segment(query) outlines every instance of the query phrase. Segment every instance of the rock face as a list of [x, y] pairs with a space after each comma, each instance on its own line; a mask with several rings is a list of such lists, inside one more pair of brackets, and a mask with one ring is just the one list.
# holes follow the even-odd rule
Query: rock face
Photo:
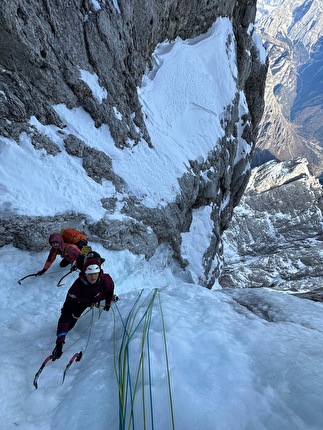
[[284, 291], [302, 292], [307, 291], [315, 292], [322, 288], [323, 274], [323, 225], [322, 221], [323, 201], [323, 192], [319, 181], [309, 173], [307, 160], [298, 158], [284, 162], [271, 161], [253, 170], [245, 195], [235, 210], [230, 227], [224, 234], [225, 249], [224, 268], [220, 282], [223, 287], [268, 287]]
[[322, 130], [323, 76], [322, 72], [323, 54], [323, 25], [322, 2], [318, 0], [309, 1], [305, 0], [280, 0], [274, 1], [260, 0], [259, 11], [260, 18], [257, 27], [265, 45], [269, 60], [269, 67], [268, 78], [265, 96], [266, 104], [265, 112], [260, 125], [260, 131], [253, 166], [257, 166], [270, 159], [287, 160], [295, 157], [308, 158], [310, 171], [320, 178], [323, 171], [323, 134]]
[[[191, 159], [191, 172], [178, 179], [182, 190], [172, 204], [159, 208], [148, 208], [126, 192], [124, 179], [113, 172], [111, 160], [107, 154], [96, 150], [72, 134], [66, 137], [64, 144], [67, 154], [82, 158], [82, 166], [90, 177], [98, 183], [104, 179], [111, 181], [117, 191], [123, 195], [123, 212], [128, 218], [127, 222], [106, 220], [93, 223], [83, 214], [67, 214], [55, 217], [21, 216], [3, 211], [0, 228], [2, 232], [1, 245], [10, 243], [25, 248], [39, 250], [47, 246], [48, 232], [73, 223], [73, 227], [82, 228], [92, 241], [98, 238], [109, 249], [126, 249], [150, 257], [160, 243], [168, 243], [182, 266], [186, 264], [181, 254], [181, 232], [189, 230], [193, 209], [211, 204], [214, 227], [214, 240], [205, 252], [204, 261], [221, 257], [221, 234], [230, 221], [233, 208], [240, 201], [249, 177], [250, 159], [249, 155], [236, 164], [234, 158], [240, 143], [236, 125], [240, 119], [244, 122], [243, 138], [252, 150], [263, 109], [263, 97], [267, 65], [260, 60], [259, 51], [253, 39], [252, 26], [256, 11], [256, 1], [214, 0], [167, 0], [163, 2], [144, 0], [130, 2], [126, 0], [104, 1], [73, 0], [69, 1], [3, 0], [0, 5], [0, 44], [1, 48], [0, 71], [0, 136], [18, 142], [22, 132], [27, 133], [35, 149], [43, 148], [48, 155], [55, 156], [61, 151], [50, 138], [39, 133], [29, 122], [32, 116], [43, 125], [53, 125], [64, 131], [64, 125], [52, 105], [65, 104], [68, 108], [81, 107], [92, 117], [96, 127], [107, 124], [116, 146], [126, 151], [130, 150], [128, 142], [145, 142], [148, 148], [152, 146], [138, 98], [137, 89], [147, 68], [151, 63], [153, 51], [159, 43], [168, 40], [192, 38], [207, 31], [219, 16], [232, 18], [237, 54], [238, 70], [236, 103], [228, 108], [228, 118], [224, 125], [225, 135], [221, 142], [222, 152], [206, 153], [203, 162]], [[80, 68], [96, 75], [102, 88], [109, 88], [109, 96], [99, 101], [80, 77]], [[219, 272], [219, 266], [211, 268], [205, 263], [202, 284], [211, 288]], [[242, 90], [245, 95], [249, 110], [240, 118], [238, 108], [238, 95]], [[114, 213], [116, 200], [108, 194], [101, 202], [108, 215]], [[36, 237], [31, 233], [37, 223], [39, 233]], [[221, 209], [223, 200], [227, 201], [225, 209]], [[23, 233], [29, 240], [20, 240]]]
[[[235, 16], [239, 39], [243, 45], [247, 40], [242, 29], [242, 24], [246, 28], [254, 18], [255, 2], [243, 6], [233, 1], [168, 1], [161, 3], [147, 0], [138, 2], [119, 1], [119, 9], [111, 2], [100, 2], [102, 7], [97, 11], [92, 2], [73, 0], [67, 4], [61, 1], [13, 1], [2, 1], [0, 8], [1, 36], [1, 81], [2, 85], [1, 122], [1, 135], [13, 137], [31, 116], [36, 115], [41, 124], [51, 124], [62, 125], [56, 113], [52, 108], [52, 104], [63, 102], [72, 107], [78, 105], [83, 106], [95, 120], [97, 126], [103, 123], [108, 123], [117, 146], [124, 146], [128, 137], [137, 141], [143, 136], [149, 141], [142, 116], [136, 89], [140, 83], [147, 64], [151, 61], [151, 55], [157, 44], [167, 39], [172, 40], [179, 36], [185, 39], [205, 32], [218, 16]], [[98, 76], [103, 87], [109, 87], [109, 99], [100, 104], [92, 95], [85, 83], [79, 79], [79, 67], [95, 72]], [[122, 114], [123, 122], [118, 120], [113, 111], [114, 106]], [[241, 61], [241, 68], [246, 60], [244, 57]], [[248, 76], [241, 76], [241, 80], [246, 80]], [[15, 123], [10, 125], [4, 118]]]

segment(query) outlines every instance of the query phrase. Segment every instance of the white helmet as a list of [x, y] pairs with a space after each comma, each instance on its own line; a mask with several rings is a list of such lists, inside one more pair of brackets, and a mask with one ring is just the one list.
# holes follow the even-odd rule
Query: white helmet
[[91, 265], [90, 265], [86, 268], [85, 273], [86, 275], [90, 274], [99, 273], [101, 270], [99, 266], [100, 265], [93, 264]]

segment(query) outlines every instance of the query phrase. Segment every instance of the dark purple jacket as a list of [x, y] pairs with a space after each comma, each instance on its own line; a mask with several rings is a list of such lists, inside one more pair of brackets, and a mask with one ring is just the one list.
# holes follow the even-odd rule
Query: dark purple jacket
[[57, 331], [57, 342], [65, 342], [65, 337], [69, 330], [73, 328], [77, 320], [87, 307], [91, 307], [94, 304], [104, 301], [104, 305], [110, 305], [113, 297], [114, 289], [114, 282], [109, 274], [104, 274], [102, 269], [98, 280], [94, 285], [89, 284], [83, 272], [81, 272], [77, 280], [73, 283], [68, 292], [63, 306], [61, 311], [61, 315], [58, 322]]
[[78, 278], [72, 285], [69, 290], [66, 297], [66, 301], [79, 302], [84, 303], [88, 307], [95, 303], [97, 303], [104, 300], [110, 304], [112, 299], [114, 288], [114, 284], [112, 279], [109, 274], [104, 274], [101, 269], [100, 276], [96, 284], [90, 284], [81, 273]]

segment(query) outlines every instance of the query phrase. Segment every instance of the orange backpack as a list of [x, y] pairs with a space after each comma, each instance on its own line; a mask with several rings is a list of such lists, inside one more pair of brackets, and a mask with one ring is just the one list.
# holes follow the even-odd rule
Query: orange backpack
[[62, 236], [65, 243], [77, 245], [79, 249], [82, 249], [82, 247], [87, 245], [88, 241], [87, 237], [82, 233], [72, 228], [68, 228], [60, 231], [60, 233]]

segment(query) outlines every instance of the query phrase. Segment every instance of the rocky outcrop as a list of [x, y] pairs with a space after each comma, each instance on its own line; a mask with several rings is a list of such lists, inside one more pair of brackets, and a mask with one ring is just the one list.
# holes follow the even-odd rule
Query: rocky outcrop
[[[73, 0], [67, 4], [61, 1], [31, 1], [5, 0], [0, 4], [1, 76], [1, 116], [0, 135], [15, 137], [33, 114], [43, 124], [63, 125], [52, 106], [63, 101], [68, 107], [81, 106], [89, 112], [97, 125], [108, 124], [117, 146], [124, 147], [128, 138], [138, 142], [142, 135], [149, 142], [138, 99], [137, 90], [155, 47], [164, 40], [173, 40], [178, 36], [184, 39], [193, 37], [205, 32], [219, 16], [234, 16], [239, 40], [243, 47], [247, 41], [245, 31], [255, 14], [255, 1], [244, 4], [233, 1], [193, 1], [188, 4], [184, 0], [170, 1], [159, 3], [149, 0], [138, 2], [100, 2], [100, 10], [95, 7], [94, 2]], [[80, 78], [79, 68], [97, 73], [102, 86], [109, 89], [109, 97], [100, 103]], [[113, 108], [122, 114], [122, 122], [116, 118]], [[242, 69], [247, 58], [241, 58], [240, 65]], [[245, 82], [248, 76], [241, 76], [241, 83]]]
[[224, 268], [220, 281], [222, 287], [247, 287], [251, 288], [266, 287], [293, 292], [318, 291], [322, 288], [323, 276], [323, 226], [322, 222], [323, 200], [323, 192], [319, 181], [309, 172], [307, 159], [295, 159], [284, 162], [271, 161], [253, 170], [245, 195], [239, 205], [235, 209], [233, 218], [229, 228], [224, 235]]
[[[238, 68], [236, 98], [226, 109], [226, 118], [223, 122], [224, 136], [202, 160], [191, 160], [187, 173], [178, 179], [180, 191], [172, 203], [156, 208], [149, 208], [128, 191], [124, 180], [114, 172], [111, 159], [107, 154], [90, 147], [89, 143], [71, 134], [64, 137], [64, 151], [82, 160], [82, 167], [95, 182], [111, 181], [117, 192], [119, 209], [124, 216], [123, 220], [106, 217], [95, 223], [82, 213], [60, 215], [55, 217], [17, 216], [11, 211], [3, 210], [1, 224], [3, 234], [2, 245], [10, 243], [29, 249], [38, 249], [47, 245], [48, 231], [58, 230], [73, 221], [73, 227], [81, 226], [90, 239], [95, 240], [99, 237], [103, 244], [111, 249], [128, 249], [149, 258], [160, 243], [167, 242], [183, 268], [187, 264], [181, 253], [181, 233], [189, 230], [194, 209], [208, 205], [212, 206], [212, 220], [214, 224], [214, 236], [211, 244], [205, 251], [203, 262], [218, 258], [221, 253], [221, 235], [229, 223], [234, 206], [238, 203], [245, 189], [249, 176], [250, 158], [263, 108], [263, 97], [267, 65], [261, 60], [258, 48], [253, 38], [253, 24], [256, 11], [256, 1], [214, 0], [167, 0], [163, 2], [148, 0], [130, 2], [125, 0], [105, 1], [72, 0], [68, 2], [43, 0], [3, 0], [0, 5], [0, 44], [1, 48], [0, 69], [0, 136], [18, 143], [21, 133], [27, 134], [35, 148], [43, 148], [48, 155], [54, 156], [63, 150], [33, 126], [29, 120], [34, 117], [41, 125], [54, 125], [63, 136], [65, 125], [52, 106], [64, 103], [68, 108], [82, 107], [92, 118], [96, 127], [106, 124], [117, 147], [126, 151], [130, 150], [128, 141], [134, 145], [144, 142], [149, 149], [152, 144], [144, 119], [137, 91], [145, 72], [151, 65], [153, 52], [159, 43], [179, 37], [186, 39], [205, 33], [219, 17], [229, 17], [233, 23]], [[107, 90], [106, 96], [98, 98], [80, 77], [80, 70], [85, 70], [97, 76], [100, 87]], [[211, 287], [219, 273], [219, 266], [201, 263], [204, 267], [203, 285]], [[116, 196], [108, 195], [100, 201], [108, 216], [116, 211]], [[239, 112], [239, 92], [244, 94], [247, 104], [246, 112]], [[242, 139], [249, 148], [249, 152], [236, 161]], [[35, 238], [31, 233], [36, 222], [40, 232]], [[25, 241], [20, 240], [22, 230], [29, 232]], [[236, 127], [240, 121], [242, 130], [240, 135]]]

